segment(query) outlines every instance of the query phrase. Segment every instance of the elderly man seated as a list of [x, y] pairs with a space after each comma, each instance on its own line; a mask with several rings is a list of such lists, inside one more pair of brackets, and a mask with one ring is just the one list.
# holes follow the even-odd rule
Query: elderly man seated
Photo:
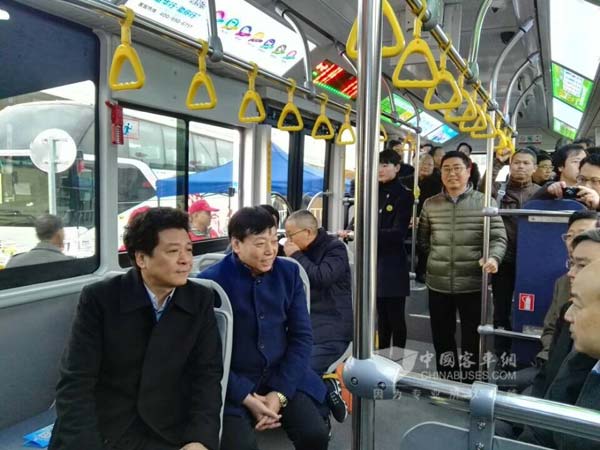
[[[312, 349], [311, 366], [318, 374], [324, 374], [331, 365], [342, 356], [352, 339], [353, 329], [352, 304], [352, 281], [347, 250], [342, 242], [335, 237], [329, 236], [325, 228], [319, 228], [317, 220], [313, 214], [307, 210], [299, 210], [289, 216], [285, 224], [287, 239], [284, 248], [286, 255], [297, 260], [307, 272], [311, 289], [311, 316], [314, 344]], [[339, 394], [339, 386], [333, 378], [327, 378], [328, 396], [329, 405], [336, 420], [343, 421], [346, 416], [346, 409]]]
[[326, 389], [320, 378], [310, 367], [313, 338], [303, 285], [297, 264], [277, 257], [278, 242], [275, 221], [272, 215], [261, 207], [247, 207], [239, 210], [231, 218], [228, 228], [233, 253], [229, 254], [219, 263], [210, 267], [200, 274], [201, 278], [212, 279], [222, 286], [231, 301], [234, 316], [233, 349], [225, 406], [221, 450], [257, 450], [256, 432], [282, 426], [297, 450], [326, 450], [328, 446], [327, 418], [329, 410], [325, 402]]

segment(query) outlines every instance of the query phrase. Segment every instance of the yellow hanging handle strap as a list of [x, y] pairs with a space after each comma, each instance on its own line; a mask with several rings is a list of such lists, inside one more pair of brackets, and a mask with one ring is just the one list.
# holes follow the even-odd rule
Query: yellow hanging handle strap
[[[318, 116], [312, 129], [311, 135], [313, 139], [317, 139], [326, 140], [330, 139], [334, 137], [334, 131], [331, 123], [329, 119], [326, 114], [326, 108], [328, 101], [328, 96], [322, 93], [323, 99], [321, 103], [320, 115]], [[318, 134], [319, 129], [324, 124], [328, 130], [328, 133], [324, 134]]]
[[[424, 104], [425, 107], [431, 110], [441, 110], [458, 108], [462, 104], [463, 98], [462, 92], [457, 82], [451, 72], [447, 70], [447, 63], [448, 53], [452, 47], [451, 40], [444, 50], [443, 48], [440, 57], [440, 69], [438, 75], [438, 82], [436, 86], [428, 89], [425, 97]], [[449, 101], [436, 103], [432, 102], [432, 100], [436, 90], [443, 83], [450, 85], [452, 92], [452, 96]]]
[[487, 121], [486, 114], [480, 105], [476, 103], [477, 116], [476, 120], [472, 124], [468, 125], [467, 122], [459, 122], [459, 128], [460, 132], [466, 133], [475, 132], [481, 132], [487, 130]]
[[389, 138], [386, 130], [384, 126], [380, 122], [380, 139], [379, 141], [383, 143], [387, 142]]
[[[421, 38], [422, 22], [424, 16], [427, 9], [426, 1], [422, 0], [422, 8], [415, 19], [414, 28], [413, 39], [406, 47], [402, 53], [392, 76], [393, 85], [399, 89], [405, 88], [410, 89], [423, 88], [427, 89], [435, 87], [439, 81], [439, 77], [437, 64], [430, 48], [427, 42]], [[400, 77], [403, 69], [409, 57], [414, 54], [422, 55], [428, 67], [431, 77], [428, 79], [417, 80], [411, 79], [401, 79]]]
[[466, 107], [462, 114], [456, 116], [452, 114], [452, 110], [448, 109], [444, 111], [444, 117], [445, 121], [450, 123], [469, 122], [474, 121], [477, 117], [477, 111], [476, 107], [477, 91], [474, 91], [473, 95], [469, 94], [467, 90], [464, 87], [464, 74], [460, 74], [458, 82], [458, 85], [461, 91], [462, 97], [466, 103]]
[[[198, 52], [198, 71], [192, 79], [188, 91], [186, 101], [186, 106], [191, 110], [204, 110], [213, 109], [217, 104], [217, 98], [214, 86], [211, 77], [208, 75], [206, 67], [206, 59], [209, 47], [207, 42], [203, 40], [200, 40], [201, 48]], [[208, 96], [208, 101], [206, 102], [195, 103], [194, 100], [199, 88], [204, 85]]]
[[[497, 137], [498, 131], [496, 126], [493, 122], [489, 113], [485, 112], [485, 117], [487, 125], [489, 125], [490, 131], [488, 132], [487, 128], [484, 130], [474, 130], [470, 132], [470, 136], [475, 139], [492, 139]], [[498, 117], [498, 123], [501, 123], [501, 119], [502, 118]], [[488, 105], [486, 103], [486, 111]]]
[[[301, 131], [304, 127], [304, 123], [300, 112], [297, 107], [294, 103], [294, 95], [296, 88], [297, 84], [295, 80], [291, 78], [289, 78], [291, 85], [288, 89], [288, 102], [284, 107], [281, 113], [278, 121], [277, 128], [283, 131]], [[297, 124], [295, 125], [285, 125], [285, 119], [289, 114], [293, 114], [295, 116]]]
[[[395, 42], [395, 44], [391, 46], [384, 46], [382, 49], [382, 58], [388, 58], [395, 57], [401, 53], [405, 46], [405, 40], [403, 32], [393, 9], [388, 0], [383, 0], [383, 14], [387, 19], [390, 25]], [[346, 43], [346, 53], [350, 58], [357, 59], [358, 57], [357, 42], [357, 20], [355, 20], [352, 27]]]
[[[335, 141], [337, 145], [351, 145], [356, 143], [356, 137], [350, 121], [351, 108], [351, 104], [346, 104], [345, 118], [344, 122], [339, 129], [336, 137], [336, 141]], [[350, 135], [350, 139], [344, 139], [343, 134], [348, 131]]]
[[[266, 114], [262, 99], [255, 89], [255, 83], [258, 71], [258, 67], [255, 62], [251, 62], [252, 68], [248, 73], [249, 87], [243, 97], [238, 114], [238, 118], [241, 123], [260, 123], [264, 121], [266, 117]], [[254, 116], [247, 116], [246, 114], [248, 106], [252, 101], [255, 105], [258, 115]]]
[[[121, 27], [121, 43], [116, 49], [113, 57], [109, 74], [109, 87], [113, 90], [130, 90], [139, 89], [144, 86], [145, 80], [145, 74], [141, 62], [137, 53], [132, 46], [131, 37], [131, 28], [134, 18], [134, 12], [129, 8], [122, 6], [126, 16], [125, 19], [120, 21]], [[136, 76], [136, 80], [127, 82], [118, 82], [123, 65], [128, 60]]]

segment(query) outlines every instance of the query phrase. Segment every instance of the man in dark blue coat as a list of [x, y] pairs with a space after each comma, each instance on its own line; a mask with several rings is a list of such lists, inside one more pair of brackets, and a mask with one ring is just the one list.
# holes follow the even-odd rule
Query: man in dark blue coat
[[311, 291], [311, 318], [314, 342], [311, 361], [312, 368], [319, 374], [324, 374], [329, 366], [343, 354], [352, 340], [353, 328], [352, 305], [352, 283], [347, 249], [341, 241], [328, 235], [325, 229], [319, 227], [316, 219], [308, 210], [301, 210], [293, 213], [286, 221], [285, 225], [287, 240], [284, 246], [286, 255], [295, 259], [303, 266], [309, 278]]
[[201, 273], [200, 277], [213, 280], [220, 284], [228, 295], [232, 305], [234, 317], [233, 348], [225, 408], [221, 450], [257, 450], [255, 432], [282, 426], [298, 450], [326, 450], [328, 446], [328, 429], [325, 421], [328, 411], [325, 401], [326, 388], [320, 378], [310, 367], [311, 348], [313, 344], [311, 326], [303, 284], [296, 264], [276, 257], [278, 242], [274, 218], [261, 207], [240, 209], [230, 220], [228, 228], [233, 253], [228, 255], [220, 262]]

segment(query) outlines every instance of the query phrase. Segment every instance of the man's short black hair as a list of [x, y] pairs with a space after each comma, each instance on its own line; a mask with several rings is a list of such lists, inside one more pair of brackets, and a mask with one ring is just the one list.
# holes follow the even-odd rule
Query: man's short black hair
[[570, 216], [568, 222], [568, 228], [572, 227], [572, 224], [580, 220], [598, 220], [597, 212], [585, 209], [584, 210], [574, 211]]
[[569, 144], [561, 147], [553, 153], [552, 158], [552, 162], [554, 167], [554, 171], [559, 175], [559, 168], [564, 167], [567, 159], [570, 155], [574, 153], [585, 152], [582, 146], [575, 144]]
[[154, 207], [136, 215], [130, 223], [126, 226], [123, 241], [132, 264], [137, 267], [135, 259], [135, 253], [138, 252], [151, 256], [159, 241], [159, 232], [169, 229], [180, 229], [190, 232], [188, 214], [182, 210], [169, 207]]
[[590, 241], [600, 243], [600, 228], [594, 228], [577, 235], [573, 240], [571, 245], [574, 250], [581, 242]]
[[584, 166], [582, 165], [588, 164], [593, 166], [600, 167], [600, 153], [591, 153], [593, 154], [588, 154], [580, 163], [579, 169], [580, 167], [580, 169]]
[[50, 241], [57, 232], [63, 229], [63, 222], [61, 218], [55, 215], [49, 214], [44, 214], [36, 218], [35, 223], [35, 229], [37, 237], [41, 241]]
[[429, 143], [424, 143], [426, 144], [422, 144], [420, 148], [421, 148], [422, 151], [425, 147], [429, 147], [429, 150], [427, 151], [432, 151], [430, 150], [434, 148], [433, 144]]
[[600, 147], [593, 146], [595, 147], [588, 147], [586, 150], [589, 156], [590, 155], [600, 154]]
[[242, 241], [250, 235], [257, 235], [276, 226], [274, 217], [265, 209], [259, 206], [254, 207], [244, 207], [237, 211], [231, 218], [228, 225], [228, 232], [230, 240], [234, 238]]
[[469, 156], [472, 152], [472, 147], [469, 143], [465, 142], [462, 142], [457, 145], [456, 150], [458, 152], [462, 145], [467, 147], [469, 151]]
[[457, 158], [461, 159], [466, 167], [467, 168], [471, 168], [472, 164], [471, 160], [468, 156], [461, 152], [454, 150], [456, 151], [451, 151], [446, 153], [442, 158], [440, 166], [441, 165], [442, 167], [444, 163], [447, 159], [452, 158]]
[[533, 150], [529, 148], [523, 148], [515, 151], [515, 152], [511, 157], [511, 159], [515, 156], [519, 154], [525, 154], [531, 156], [533, 159], [534, 164], [538, 164], [538, 157], [537, 153]]
[[389, 150], [384, 150], [379, 153], [379, 163], [382, 164], [386, 164], [401, 165], [402, 161], [400, 155], [395, 151], [391, 150], [387, 149]]
[[594, 147], [595, 145], [595, 141], [591, 138], [582, 138], [574, 141], [573, 144], [582, 144], [587, 146], [588, 147]]
[[543, 150], [540, 150], [536, 152], [537, 154], [537, 158], [538, 164], [542, 162], [543, 161], [552, 161], [552, 158], [549, 153]]
[[270, 213], [275, 219], [276, 223], [277, 228], [278, 227], [280, 222], [280, 218], [278, 210], [273, 207], [272, 205], [268, 204], [262, 204], [258, 206], [264, 209]]
[[401, 145], [402, 143], [402, 141], [398, 140], [391, 140], [388, 142], [387, 149], [389, 150], [393, 150], [393, 148], [397, 145]]

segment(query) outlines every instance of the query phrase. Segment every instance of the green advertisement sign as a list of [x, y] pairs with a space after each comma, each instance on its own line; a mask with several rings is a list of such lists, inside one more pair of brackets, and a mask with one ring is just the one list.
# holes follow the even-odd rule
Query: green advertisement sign
[[555, 63], [552, 63], [552, 74], [553, 96], [561, 100], [582, 112], [584, 112], [586, 108], [594, 85], [593, 82]]

